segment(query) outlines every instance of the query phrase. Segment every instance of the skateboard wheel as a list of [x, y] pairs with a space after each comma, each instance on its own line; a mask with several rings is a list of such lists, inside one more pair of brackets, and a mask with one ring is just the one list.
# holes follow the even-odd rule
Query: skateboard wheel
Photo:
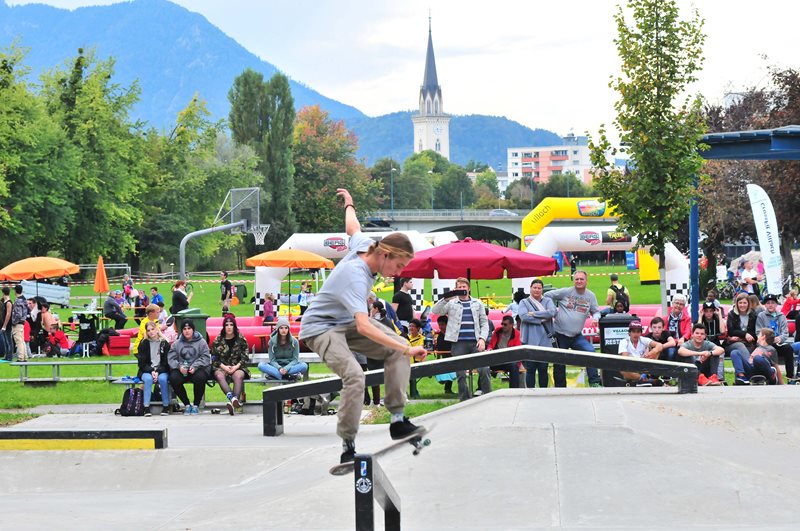
[[429, 446], [431, 444], [431, 440], [429, 439], [424, 439], [422, 442], [423, 445], [425, 446]]

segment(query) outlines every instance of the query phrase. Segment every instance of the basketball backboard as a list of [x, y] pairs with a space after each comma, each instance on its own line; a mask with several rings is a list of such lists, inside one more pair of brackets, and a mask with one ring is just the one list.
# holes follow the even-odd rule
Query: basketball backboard
[[240, 221], [245, 221], [244, 226], [238, 226], [231, 229], [231, 234], [237, 234], [245, 232], [250, 232], [253, 227], [261, 224], [260, 213], [260, 193], [261, 189], [258, 187], [250, 188], [238, 188], [230, 189], [217, 215], [214, 223], [215, 225], [221, 221], [228, 223], [236, 223]]

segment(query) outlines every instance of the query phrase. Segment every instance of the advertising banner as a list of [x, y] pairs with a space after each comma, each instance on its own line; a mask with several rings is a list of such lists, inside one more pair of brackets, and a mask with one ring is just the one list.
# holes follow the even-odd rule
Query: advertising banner
[[752, 210], [765, 272], [766, 282], [766, 291], [771, 294], [780, 295], [782, 290], [782, 262], [780, 252], [780, 239], [773, 206], [767, 193], [758, 185], [748, 184], [747, 190]]

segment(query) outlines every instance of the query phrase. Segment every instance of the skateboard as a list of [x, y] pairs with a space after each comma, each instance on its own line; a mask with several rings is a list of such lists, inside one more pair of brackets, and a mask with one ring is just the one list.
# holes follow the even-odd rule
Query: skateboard
[[[405, 444], [409, 444], [414, 447], [412, 454], [415, 456], [419, 455], [423, 448], [431, 444], [431, 440], [425, 436], [433, 429], [434, 424], [427, 427], [423, 427], [412, 435], [401, 439], [393, 440], [391, 444], [373, 453], [371, 457], [376, 458], [389, 453], [394, 450], [399, 448]], [[330, 469], [330, 474], [338, 476], [345, 475], [353, 471], [353, 461], [336, 465]]]
[[750, 385], [767, 385], [767, 378], [762, 375], [754, 375], [749, 378]]

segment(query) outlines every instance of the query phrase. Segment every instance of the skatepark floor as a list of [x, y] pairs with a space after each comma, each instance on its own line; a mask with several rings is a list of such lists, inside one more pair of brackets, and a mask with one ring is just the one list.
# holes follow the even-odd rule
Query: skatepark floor
[[[800, 482], [793, 467], [800, 448], [799, 386], [701, 388], [697, 395], [677, 395], [674, 389], [584, 389], [502, 390], [419, 418], [420, 424], [436, 424], [430, 435], [433, 444], [414, 458], [410, 446], [388, 454], [379, 461], [400, 496], [404, 529], [577, 529], [710, 528], [795, 529]], [[168, 428], [167, 450], [61, 451], [0, 451], [0, 500], [4, 529], [159, 529], [170, 530], [275, 529], [330, 530], [354, 528], [353, 477], [333, 477], [327, 473], [341, 451], [333, 417], [286, 416], [285, 435], [263, 438], [260, 414], [121, 418], [106, 411], [106, 406], [42, 407], [51, 413], [7, 429], [27, 430]], [[362, 426], [357, 443], [360, 452], [380, 449], [389, 442], [388, 425]], [[382, 529], [382, 515], [377, 508], [376, 521]]]

